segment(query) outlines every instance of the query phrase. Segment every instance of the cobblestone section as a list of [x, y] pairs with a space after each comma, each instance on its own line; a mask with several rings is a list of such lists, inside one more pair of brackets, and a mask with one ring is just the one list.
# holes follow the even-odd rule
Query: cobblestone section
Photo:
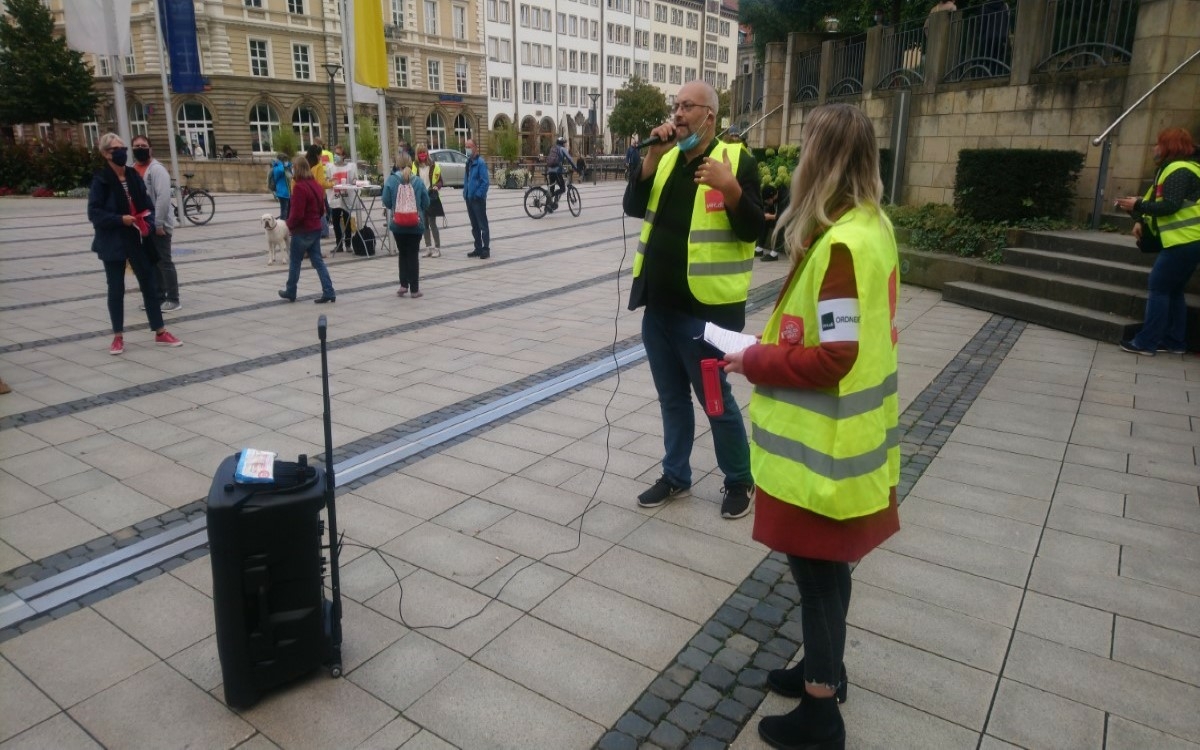
[[[773, 552], [746, 578], [674, 660], [594, 747], [598, 750], [715, 750], [729, 746], [766, 696], [766, 675], [769, 670], [786, 667], [803, 643], [798, 591], [789, 574], [785, 556]], [[1026, 323], [998, 316], [993, 316], [900, 416], [902, 458], [898, 500], [902, 502], [1024, 330]]]

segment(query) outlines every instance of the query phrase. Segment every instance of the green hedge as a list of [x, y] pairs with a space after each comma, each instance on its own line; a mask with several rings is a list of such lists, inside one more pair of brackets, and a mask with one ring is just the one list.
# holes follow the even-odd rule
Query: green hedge
[[1043, 217], [1055, 219], [1067, 218], [1072, 206], [1075, 186], [1084, 161], [1084, 154], [1074, 151], [1024, 149], [980, 149], [960, 151], [954, 187], [955, 206], [959, 213], [979, 221], [1016, 221]]
[[81, 146], [65, 142], [36, 143], [28, 142], [10, 143], [0, 142], [0, 187], [22, 194], [29, 193], [34, 187], [44, 187], [56, 191], [66, 191], [76, 188], [89, 186], [93, 172], [103, 166], [103, 161], [97, 153]]

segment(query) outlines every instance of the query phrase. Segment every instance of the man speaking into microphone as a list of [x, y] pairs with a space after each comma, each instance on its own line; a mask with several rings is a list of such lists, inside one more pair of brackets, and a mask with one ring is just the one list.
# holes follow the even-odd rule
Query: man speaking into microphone
[[[737, 332], [743, 329], [756, 241], [764, 220], [756, 160], [743, 148], [716, 140], [718, 100], [717, 92], [704, 81], [693, 80], [679, 88], [671, 119], [654, 129], [642, 145], [649, 148], [638, 169], [631, 174], [623, 200], [624, 213], [644, 220], [634, 261], [629, 310], [645, 307], [641, 333], [663, 417], [665, 452], [661, 478], [637, 497], [640, 508], [654, 508], [686, 493], [692, 484], [690, 457], [696, 433], [692, 393], [703, 402], [700, 360], [721, 355], [701, 338], [705, 321]], [[718, 465], [724, 476], [722, 518], [733, 519], [749, 514], [752, 485], [748, 442], [742, 416], [722, 370], [718, 369], [725, 413], [709, 418]]]

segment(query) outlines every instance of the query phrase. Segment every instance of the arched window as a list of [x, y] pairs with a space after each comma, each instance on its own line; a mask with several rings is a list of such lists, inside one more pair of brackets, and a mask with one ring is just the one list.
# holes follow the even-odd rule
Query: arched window
[[446, 148], [446, 138], [447, 134], [444, 121], [440, 113], [434, 112], [427, 117], [426, 128], [429, 146], [430, 149], [439, 149]]
[[299, 138], [301, 148], [305, 148], [312, 143], [314, 139], [321, 136], [320, 120], [317, 114], [311, 107], [302, 106], [293, 111], [292, 118], [292, 126]]
[[455, 117], [454, 124], [454, 137], [458, 142], [460, 147], [464, 146], [466, 141], [472, 138], [472, 131], [469, 118], [464, 114], [460, 113]]
[[215, 153], [215, 137], [211, 113], [203, 103], [193, 101], [182, 104], [179, 108], [177, 114], [177, 131], [188, 151], [193, 158], [205, 158]]
[[280, 127], [279, 117], [274, 109], [269, 104], [259, 103], [252, 108], [249, 118], [249, 126], [253, 152], [258, 153], [269, 152], [273, 150], [272, 143], [273, 135]]
[[148, 135], [148, 114], [145, 106], [142, 102], [134, 101], [129, 106], [129, 113], [131, 138], [138, 135]]
[[411, 146], [414, 145], [413, 137], [412, 118], [406, 115], [398, 115], [396, 122], [396, 132], [398, 143], [403, 142]]

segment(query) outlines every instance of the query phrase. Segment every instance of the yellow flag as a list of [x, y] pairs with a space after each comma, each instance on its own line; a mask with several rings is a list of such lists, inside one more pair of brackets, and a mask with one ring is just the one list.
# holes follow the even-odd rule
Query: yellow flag
[[354, 16], [353, 20], [354, 40], [354, 78], [356, 82], [377, 89], [386, 89], [388, 85], [388, 77], [383, 26], [382, 0], [354, 0]]

